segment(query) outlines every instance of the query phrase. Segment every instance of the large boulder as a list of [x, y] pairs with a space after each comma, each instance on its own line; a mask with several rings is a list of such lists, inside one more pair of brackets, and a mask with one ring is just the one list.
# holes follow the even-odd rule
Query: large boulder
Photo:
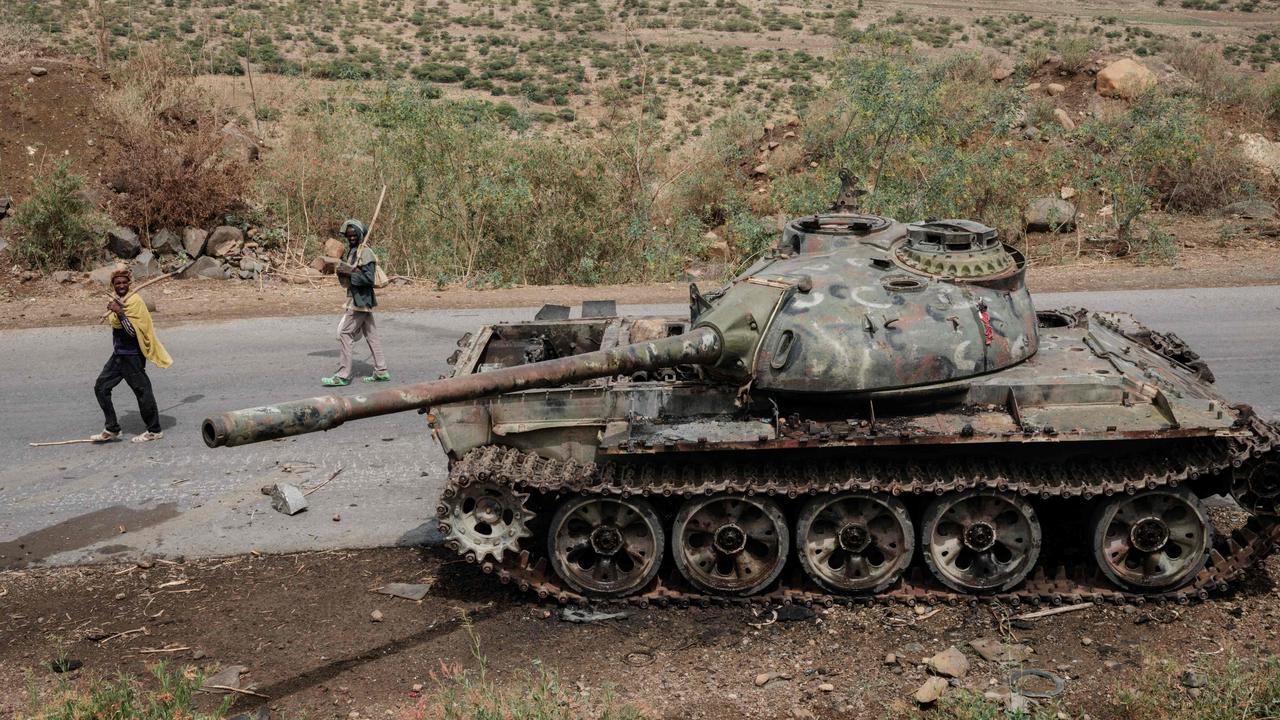
[[222, 264], [217, 260], [208, 256], [202, 256], [198, 258], [179, 275], [184, 279], [196, 278], [213, 279], [224, 279], [224, 273]]
[[1025, 225], [1027, 230], [1061, 232], [1067, 232], [1073, 230], [1075, 226], [1076, 209], [1074, 204], [1062, 199], [1051, 197], [1033, 198], [1028, 205], [1025, 214]]
[[258, 159], [260, 151], [257, 141], [251, 136], [232, 122], [228, 122], [221, 130], [223, 141], [223, 148], [229, 155], [246, 163], [252, 163]]
[[1098, 72], [1095, 78], [1095, 88], [1100, 96], [1131, 99], [1154, 86], [1157, 82], [1156, 74], [1136, 61], [1127, 58], [1113, 62]]
[[1224, 215], [1237, 217], [1245, 219], [1266, 220], [1274, 220], [1277, 216], [1275, 207], [1269, 201], [1257, 198], [1233, 202], [1222, 209]]
[[107, 249], [119, 258], [129, 259], [136, 257], [142, 249], [137, 233], [128, 228], [117, 226], [108, 230], [107, 243]]
[[344, 255], [348, 244], [334, 238], [327, 238], [323, 244], [323, 256], [331, 258], [340, 258]]
[[1269, 140], [1263, 135], [1258, 133], [1242, 133], [1239, 137], [1241, 141], [1241, 150], [1246, 159], [1253, 165], [1280, 178], [1280, 143], [1276, 143]]
[[89, 277], [91, 281], [97, 284], [108, 287], [111, 285], [111, 276], [123, 263], [114, 262], [99, 267], [89, 272]]
[[197, 257], [204, 253], [205, 248], [208, 235], [207, 231], [198, 228], [188, 227], [183, 230], [182, 242], [183, 248], [187, 255], [193, 258]]
[[314, 259], [309, 267], [323, 274], [331, 275], [336, 273], [336, 269], [341, 260], [335, 257], [326, 257], [322, 256]]
[[134, 277], [143, 279], [163, 274], [163, 271], [159, 263], [156, 259], [154, 251], [148, 250], [144, 250], [134, 259], [131, 265], [131, 270]]
[[168, 229], [163, 229], [152, 236], [150, 243], [151, 249], [158, 254], [165, 255], [176, 254], [183, 249], [183, 243], [181, 238], [174, 232]]
[[207, 254], [214, 257], [220, 258], [239, 253], [243, 247], [244, 239], [243, 233], [239, 228], [232, 226], [219, 226], [209, 235], [205, 249]]

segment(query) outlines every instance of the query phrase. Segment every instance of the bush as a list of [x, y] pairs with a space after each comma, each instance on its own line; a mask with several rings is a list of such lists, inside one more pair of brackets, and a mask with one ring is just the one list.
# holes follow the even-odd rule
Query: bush
[[60, 162], [51, 172], [37, 179], [32, 196], [16, 208], [14, 220], [21, 234], [11, 250], [17, 259], [43, 269], [68, 268], [78, 269], [86, 266], [99, 249], [101, 239], [107, 223], [83, 196], [84, 178], [71, 174], [67, 162]]
[[120, 676], [114, 680], [93, 682], [86, 691], [76, 691], [69, 685], [63, 686], [56, 698], [45, 702], [41, 708], [29, 708], [30, 715], [16, 714], [15, 720], [27, 718], [46, 720], [80, 720], [84, 718], [100, 718], [107, 720], [215, 720], [224, 716], [234, 702], [234, 697], [225, 698], [218, 707], [207, 713], [196, 710], [195, 697], [202, 684], [202, 674], [192, 667], [174, 671], [162, 663], [150, 668], [156, 688], [147, 689], [138, 681], [126, 676]]

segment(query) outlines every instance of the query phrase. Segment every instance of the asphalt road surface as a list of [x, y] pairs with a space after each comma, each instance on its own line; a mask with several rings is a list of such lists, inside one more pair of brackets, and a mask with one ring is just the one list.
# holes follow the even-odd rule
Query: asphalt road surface
[[[317, 379], [336, 367], [336, 316], [195, 323], [162, 329], [161, 338], [176, 360], [172, 369], [150, 369], [166, 437], [148, 444], [76, 445], [34, 448], [27, 443], [87, 437], [102, 427], [91, 385], [110, 352], [110, 332], [103, 326], [0, 331], [0, 351], [9, 370], [0, 375], [0, 569], [39, 563], [76, 563], [148, 553], [195, 556], [428, 543], [437, 538], [431, 518], [446, 474], [444, 457], [432, 442], [421, 415], [407, 413], [355, 423], [324, 433], [237, 448], [209, 450], [199, 438], [199, 424], [209, 414], [282, 400], [323, 394]], [[1265, 417], [1280, 418], [1280, 322], [1280, 286], [1057, 294], [1036, 295], [1037, 307], [1075, 306], [1131, 311], [1152, 328], [1178, 333], [1209, 361], [1227, 398], [1250, 403]], [[443, 373], [457, 337], [485, 323], [532, 318], [534, 308], [493, 310], [421, 311], [378, 315], [378, 325], [396, 382], [430, 380]], [[291, 518], [273, 511], [259, 488], [281, 481], [313, 489], [341, 468], [332, 481], [309, 496], [310, 509]], [[123, 384], [115, 391], [116, 405], [126, 436], [144, 431], [132, 393]], [[624, 307], [626, 313], [683, 313], [682, 306]], [[358, 346], [356, 373], [368, 373], [368, 347]]]

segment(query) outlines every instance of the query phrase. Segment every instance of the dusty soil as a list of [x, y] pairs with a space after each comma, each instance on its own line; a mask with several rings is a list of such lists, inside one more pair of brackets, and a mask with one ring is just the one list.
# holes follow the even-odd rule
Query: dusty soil
[[[905, 698], [925, 680], [920, 659], [953, 645], [965, 651], [973, 667], [958, 684], [980, 692], [1003, 682], [1007, 671], [978, 657], [966, 643], [975, 638], [1000, 635], [1007, 609], [977, 605], [917, 611], [899, 605], [819, 609], [814, 618], [757, 627], [751, 608], [633, 610], [629, 618], [580, 625], [560, 620], [557, 608], [516, 593], [433, 550], [389, 549], [272, 556], [245, 556], [185, 563], [161, 560], [148, 570], [128, 564], [0, 572], [0, 687], [48, 692], [60, 681], [46, 667], [55, 656], [83, 660], [84, 668], [69, 677], [78, 685], [121, 672], [140, 675], [157, 660], [213, 670], [233, 664], [248, 666], [247, 684], [270, 700], [241, 696], [236, 711], [265, 702], [284, 717], [372, 717], [411, 709], [419, 702], [414, 683], [435, 689], [430, 673], [445, 662], [476, 669], [465, 614], [499, 684], [517, 683], [539, 662], [586, 699], [611, 688], [618, 698], [658, 717], [783, 717], [803, 707], [819, 718], [900, 716]], [[1188, 607], [1097, 607], [1006, 627], [1005, 636], [1035, 649], [1025, 667], [1045, 668], [1066, 678], [1066, 690], [1055, 706], [1073, 716], [1114, 717], [1116, 693], [1142, 681], [1144, 664], [1155, 660], [1204, 669], [1236, 656], [1247, 664], [1276, 651], [1280, 611], [1270, 579], [1280, 568], [1273, 558], [1223, 598]], [[386, 582], [429, 582], [433, 589], [420, 603], [372, 592]], [[23, 709], [27, 693], [0, 693], [0, 715]], [[757, 688], [755, 676], [770, 671], [788, 675]], [[903, 658], [899, 664], [886, 664], [886, 652]], [[370, 620], [374, 609], [384, 614], [381, 623]]]
[[[0, 64], [0, 96], [4, 97], [4, 122], [0, 124], [0, 197], [12, 196], [16, 204], [28, 196], [35, 176], [50, 169], [56, 162], [65, 159], [76, 173], [96, 179], [114, 146], [95, 101], [109, 84], [97, 70], [85, 64], [46, 57], [37, 57], [11, 64]], [[40, 77], [33, 76], [29, 70], [34, 66], [45, 67], [48, 73]]]

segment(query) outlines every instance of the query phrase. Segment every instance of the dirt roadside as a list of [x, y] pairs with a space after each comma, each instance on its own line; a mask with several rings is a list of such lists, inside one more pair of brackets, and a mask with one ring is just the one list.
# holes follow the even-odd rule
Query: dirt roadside
[[[1177, 264], [1144, 266], [1122, 261], [1092, 261], [1060, 266], [1032, 266], [1027, 273], [1032, 293], [1110, 290], [1260, 285], [1280, 283], [1280, 257], [1273, 244], [1261, 243], [1245, 248], [1233, 248], [1228, 252], [1212, 249], [1183, 249]], [[274, 280], [262, 282], [194, 280], [165, 282], [147, 291], [156, 305], [155, 320], [161, 326], [192, 322], [224, 321], [245, 318], [340, 313], [344, 297], [335, 280], [328, 278], [313, 285], [293, 285]], [[378, 292], [382, 311], [510, 307], [538, 307], [547, 302], [574, 306], [588, 299], [614, 299], [623, 304], [682, 303], [688, 299], [687, 283], [672, 282], [636, 285], [602, 286], [527, 286], [488, 290], [457, 288], [440, 289], [420, 284], [396, 285]], [[0, 305], [0, 329], [11, 329], [85, 325], [96, 323], [106, 305], [106, 289], [86, 283], [61, 285], [48, 278], [23, 283], [6, 273], [0, 281], [5, 299]]]
[[[234, 557], [179, 563], [160, 561], [148, 570], [128, 564], [0, 572], [0, 688], [0, 715], [23, 709], [27, 692], [48, 693], [65, 677], [77, 685], [123, 672], [140, 676], [157, 660], [215, 670], [232, 664], [248, 666], [247, 684], [270, 700], [240, 696], [232, 712], [268, 703], [275, 717], [342, 718], [413, 715], [419, 682], [429, 694], [442, 663], [476, 667], [464, 613], [498, 683], [517, 683], [540, 666], [552, 671], [584, 701], [608, 691], [650, 715], [668, 717], [807, 717], [875, 717], [900, 716], [907, 698], [926, 678], [921, 659], [954, 645], [966, 653], [972, 668], [957, 684], [980, 693], [1004, 683], [1009, 669], [981, 659], [966, 643], [984, 636], [1001, 637], [1002, 609], [981, 605], [924, 609], [885, 606], [820, 608], [812, 618], [753, 627], [759, 621], [748, 608], [632, 609], [629, 618], [582, 624], [561, 621], [558, 608], [514, 592], [440, 552], [414, 548]], [[1280, 608], [1271, 585], [1280, 563], [1273, 558], [1225, 596], [1193, 606], [1101, 606], [1007, 627], [1005, 638], [1027, 644], [1035, 651], [1023, 666], [1048, 670], [1066, 679], [1066, 691], [1051, 707], [1071, 717], [1115, 717], [1116, 694], [1143, 681], [1145, 664], [1164, 659], [1178, 669], [1216, 666], [1234, 657], [1249, 665], [1276, 651]], [[372, 592], [387, 582], [430, 583], [431, 591], [416, 603]], [[83, 660], [84, 668], [70, 676], [55, 676], [46, 666], [56, 656]], [[781, 677], [757, 686], [760, 673], [780, 673]]]

